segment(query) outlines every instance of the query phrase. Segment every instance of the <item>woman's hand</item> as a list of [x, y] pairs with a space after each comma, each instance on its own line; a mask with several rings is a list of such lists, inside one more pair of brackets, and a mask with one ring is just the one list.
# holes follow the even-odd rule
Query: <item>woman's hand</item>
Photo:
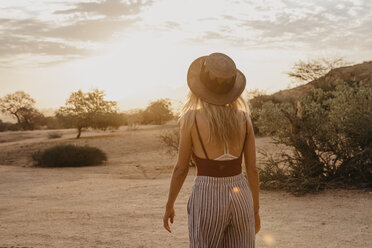
[[259, 213], [255, 213], [255, 233], [257, 234], [259, 231], [261, 227], [260, 220], [260, 218]]
[[166, 207], [166, 208], [163, 220], [163, 227], [169, 232], [171, 232], [169, 225], [168, 219], [169, 220], [170, 218], [170, 222], [173, 224], [175, 213], [174, 208], [172, 207]]

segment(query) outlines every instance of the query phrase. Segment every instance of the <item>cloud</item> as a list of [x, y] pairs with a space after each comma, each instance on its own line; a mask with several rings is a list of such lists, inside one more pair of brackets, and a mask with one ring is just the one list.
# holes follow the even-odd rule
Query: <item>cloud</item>
[[149, 1], [148, 2], [140, 1], [134, 1], [124, 2], [120, 0], [105, 0], [107, 1], [93, 2], [80, 2], [73, 5], [75, 7], [64, 10], [59, 10], [54, 12], [54, 14], [70, 14], [79, 13], [83, 14], [102, 15], [111, 17], [115, 17], [125, 15], [132, 15], [140, 13], [141, 9], [145, 6], [149, 5], [153, 2]]
[[[198, 25], [201, 35], [190, 34], [189, 40], [196, 43], [200, 42], [219, 41], [244, 48], [268, 48], [291, 49], [351, 49], [356, 48], [372, 50], [372, 30], [371, 26], [372, 14], [372, 2], [368, 1], [324, 1], [316, 0], [304, 2], [285, 0], [279, 1], [255, 2], [235, 1], [236, 6], [228, 5], [236, 11], [227, 10], [214, 16], [214, 23], [210, 26], [210, 19], [206, 18], [198, 19]], [[227, 15], [226, 12], [231, 13]]]
[[372, 35], [371, 22], [368, 20], [364, 21], [354, 20], [346, 15], [341, 15], [338, 11], [334, 12], [326, 11], [321, 11], [317, 13], [311, 13], [299, 18], [293, 19], [291, 16], [283, 14], [278, 15], [273, 21], [269, 20], [248, 20], [244, 21], [240, 24], [244, 29], [249, 30], [260, 31], [258, 37], [263, 44], [270, 45], [270, 43], [281, 43], [289, 48], [295, 45], [314, 49], [318, 48], [322, 49], [329, 48], [344, 49], [351, 45], [354, 47], [359, 45], [372, 49], [372, 44], [369, 39]]
[[[198, 2], [177, 2], [135, 1], [105, 0], [85, 2], [78, 0], [74, 3], [63, 2], [53, 3], [53, 7], [43, 4], [43, 9], [50, 12], [37, 15], [28, 15], [29, 18], [17, 19], [10, 15], [1, 15], [9, 17], [0, 19], [0, 54], [3, 62], [5, 57], [24, 54], [36, 54], [44, 56], [63, 56], [64, 52], [68, 58], [86, 56], [92, 54], [88, 47], [101, 47], [116, 34], [140, 29], [145, 31], [161, 33], [167, 37], [197, 44], [212, 42], [244, 49], [266, 48], [275, 49], [347, 49], [372, 50], [372, 1], [363, 0], [337, 0], [329, 1], [317, 0], [307, 1], [283, 0], [249, 1], [231, 1], [228, 5], [219, 1], [215, 1], [210, 9], [195, 9], [195, 6], [208, 6], [213, 3], [195, 4]], [[17, 11], [25, 13], [31, 9], [19, 7]], [[151, 5], [155, 5], [149, 11], [141, 15], [144, 9]], [[0, 9], [0, 14], [6, 11]], [[154, 8], [157, 12], [151, 12]]]
[[[102, 44], [111, 38], [115, 33], [123, 31], [129, 28], [139, 20], [138, 18], [129, 19], [115, 18], [102, 18], [90, 20], [81, 20], [66, 24], [57, 26], [53, 25], [49, 22], [32, 19], [17, 20], [7, 19], [0, 19], [0, 55], [3, 59], [0, 64], [7, 64], [5, 58], [25, 54], [35, 54], [52, 57], [58, 55], [57, 61], [64, 62], [66, 59], [60, 59], [61, 56], [66, 56], [67, 59], [73, 59], [91, 55], [94, 52], [88, 48], [95, 43]], [[54, 63], [52, 59], [50, 63]]]
[[[116, 33], [125, 31], [132, 27], [141, 20], [138, 14], [144, 6], [151, 4], [151, 2], [136, 1], [124, 2], [117, 0], [109, 0], [97, 2], [80, 2], [73, 5], [75, 7], [65, 10], [54, 10], [51, 14], [51, 19], [48, 20], [31, 17], [22, 19], [4, 18], [0, 18], [0, 55], [2, 58], [1, 64], [7, 63], [5, 58], [25, 54], [36, 54], [44, 56], [58, 56], [58, 61], [66, 61], [60, 57], [66, 56], [67, 59], [76, 58], [92, 54], [88, 47], [93, 43], [102, 44], [113, 37]], [[63, 14], [68, 17], [60, 19]], [[89, 43], [86, 47], [83, 43]], [[69, 17], [70, 13], [74, 15]]]
[[109, 39], [116, 31], [124, 30], [137, 22], [140, 18], [124, 18], [105, 18], [82, 20], [78, 20], [71, 23], [63, 24], [57, 26], [48, 22], [35, 19], [11, 20], [13, 19], [0, 19], [0, 30], [3, 34], [3, 36], [10, 36], [14, 35], [27, 36], [31, 38], [59, 38], [65, 40], [87, 41], [100, 42]]
[[14, 36], [8, 36], [4, 37], [0, 37], [0, 56], [11, 56], [21, 54], [28, 54], [51, 55], [53, 56], [56, 55], [60, 56], [63, 55], [69, 56], [70, 55], [75, 55], [80, 56], [89, 54], [89, 49], [80, 48], [73, 46], [67, 44], [63, 42], [53, 41], [47, 41], [31, 39], [26, 37]]
[[106, 18], [101, 19], [87, 20], [78, 21], [72, 24], [62, 26], [52, 29], [48, 30], [45, 34], [51, 37], [56, 37], [66, 39], [78, 40], [83, 41], [88, 41], [101, 42], [109, 39], [115, 32], [122, 31], [129, 27], [133, 24], [140, 20], [139, 18], [132, 19]]

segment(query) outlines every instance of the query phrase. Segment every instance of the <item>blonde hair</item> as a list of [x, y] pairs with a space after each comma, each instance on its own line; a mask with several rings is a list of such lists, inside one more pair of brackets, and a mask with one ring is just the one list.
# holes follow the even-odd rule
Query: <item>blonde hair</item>
[[[250, 120], [250, 109], [248, 103], [243, 99], [241, 95], [232, 103], [224, 105], [216, 105], [206, 102], [189, 90], [186, 103], [184, 105], [179, 115], [179, 118], [177, 122], [180, 126], [180, 128], [185, 128], [191, 131], [191, 128], [194, 123], [196, 112], [198, 109], [205, 117], [206, 115], [209, 131], [208, 142], [214, 141], [218, 143], [223, 143], [226, 149], [228, 146], [228, 141], [236, 141], [236, 130], [239, 130], [241, 121], [241, 115], [243, 111], [246, 115], [249, 122]], [[239, 136], [239, 140], [242, 141], [244, 137]]]

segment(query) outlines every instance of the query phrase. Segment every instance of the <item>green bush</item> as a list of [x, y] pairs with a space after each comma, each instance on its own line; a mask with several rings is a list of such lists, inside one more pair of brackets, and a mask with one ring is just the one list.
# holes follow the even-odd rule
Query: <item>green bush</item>
[[43, 151], [39, 151], [35, 152], [31, 155], [33, 160], [36, 162], [35, 166], [50, 167], [78, 166], [84, 166], [101, 164], [103, 161], [107, 161], [107, 157], [105, 153], [99, 149], [94, 147], [85, 146], [65, 145], [57, 145]]
[[257, 122], [259, 118], [260, 113], [264, 104], [269, 101], [275, 103], [277, 102], [272, 96], [264, 94], [263, 92], [256, 93], [254, 93], [255, 95], [253, 98], [248, 100], [249, 105], [251, 112], [251, 120], [252, 122], [255, 135], [258, 136], [262, 135], [261, 131], [258, 127]]
[[269, 101], [263, 105], [258, 122], [261, 132], [272, 135], [275, 144], [285, 144], [289, 148], [280, 154], [278, 158], [266, 155], [267, 159], [265, 167], [260, 170], [261, 185], [265, 188], [278, 188], [285, 189], [297, 195], [321, 190], [327, 187], [372, 187], [372, 90], [371, 86], [357, 82], [344, 82], [331, 89], [314, 88], [300, 102], [287, 104], [275, 104]]

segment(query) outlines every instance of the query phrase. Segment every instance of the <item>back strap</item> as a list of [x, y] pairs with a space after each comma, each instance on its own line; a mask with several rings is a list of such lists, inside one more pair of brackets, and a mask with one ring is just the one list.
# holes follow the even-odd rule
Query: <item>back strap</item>
[[209, 159], [207, 154], [206, 151], [206, 150], [202, 141], [201, 137], [197, 123], [196, 114], [195, 115], [195, 122], [197, 131], [201, 145], [205, 155], [207, 159]]

